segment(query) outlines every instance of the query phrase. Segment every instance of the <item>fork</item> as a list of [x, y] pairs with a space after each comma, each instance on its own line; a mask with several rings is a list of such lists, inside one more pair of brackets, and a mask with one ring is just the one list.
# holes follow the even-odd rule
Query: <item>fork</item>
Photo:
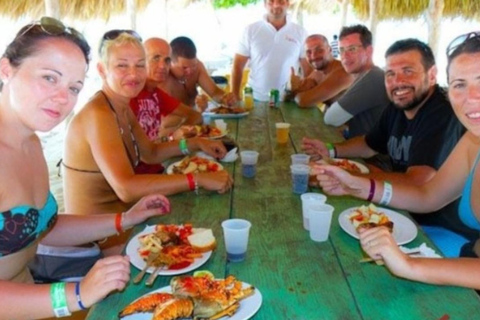
[[145, 284], [145, 285], [150, 286], [152, 286], [157, 276], [160, 271], [164, 266], [165, 265], [161, 264], [157, 266], [153, 272], [146, 281]]
[[146, 263], [146, 264], [139, 274], [131, 281], [135, 284], [137, 284], [141, 281], [149, 267], [151, 267], [154, 260], [158, 257], [158, 253], [150, 253], [148, 256]]

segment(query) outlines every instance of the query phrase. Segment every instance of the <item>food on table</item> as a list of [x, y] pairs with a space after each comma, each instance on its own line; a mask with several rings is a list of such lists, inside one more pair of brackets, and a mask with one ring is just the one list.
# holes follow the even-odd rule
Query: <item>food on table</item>
[[390, 232], [393, 232], [393, 222], [389, 220], [388, 216], [384, 213], [379, 211], [377, 207], [373, 204], [366, 206], [364, 205], [356, 209], [349, 215], [349, 219], [357, 231], [361, 230], [365, 228], [367, 229], [376, 227], [380, 226], [384, 226], [388, 228]]
[[193, 228], [191, 224], [185, 224], [183, 225], [157, 225], [154, 232], [140, 236], [139, 239], [140, 246], [138, 249], [139, 256], [146, 261], [151, 254], [157, 254], [156, 258], [151, 262], [151, 266], [165, 266], [166, 269], [182, 269], [187, 267], [193, 263], [194, 259], [202, 256], [202, 253], [215, 249], [216, 245], [216, 241], [211, 229], [199, 228]]
[[153, 312], [153, 319], [157, 320], [162, 319], [167, 320], [172, 320], [184, 318], [205, 319], [218, 319], [224, 316], [231, 316], [238, 310], [240, 301], [250, 296], [255, 292], [255, 288], [251, 285], [244, 289], [242, 282], [237, 280], [234, 276], [229, 276], [225, 279], [214, 279], [210, 272], [204, 272], [196, 276], [183, 276], [175, 277], [170, 281], [172, 293], [166, 293], [162, 295], [155, 293], [145, 296], [135, 301], [122, 310], [119, 314], [119, 317], [141, 312]]
[[187, 156], [182, 160], [178, 163], [173, 165], [172, 172], [177, 174], [199, 173], [204, 172], [215, 172], [223, 169], [217, 162], [211, 160], [196, 156]]
[[333, 159], [333, 163], [332, 164], [337, 166], [348, 171], [356, 173], [361, 173], [361, 170], [359, 166], [353, 162], [348, 160], [349, 159]]
[[207, 125], [195, 125], [195, 129], [197, 132], [197, 136], [200, 137], [206, 137], [210, 138], [222, 136], [224, 132], [223, 132], [218, 128], [213, 126]]
[[222, 105], [218, 107], [211, 109], [210, 112], [217, 114], [238, 114], [245, 113], [246, 111], [244, 108], [234, 107], [229, 108]]

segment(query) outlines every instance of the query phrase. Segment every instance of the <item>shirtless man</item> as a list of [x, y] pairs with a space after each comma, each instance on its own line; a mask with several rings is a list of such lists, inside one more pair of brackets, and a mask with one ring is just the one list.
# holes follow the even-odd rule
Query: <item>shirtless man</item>
[[237, 102], [236, 96], [231, 93], [227, 93], [217, 86], [208, 73], [204, 65], [196, 56], [196, 48], [192, 40], [186, 37], [177, 37], [171, 41], [170, 45], [172, 50], [171, 55], [171, 65], [169, 78], [165, 82], [160, 84], [160, 87], [172, 96], [189, 106], [193, 106], [198, 105], [203, 112], [205, 109], [206, 105], [204, 96], [198, 96], [197, 85], [212, 99], [218, 103], [225, 104], [229, 106], [235, 105]]
[[305, 50], [307, 60], [314, 70], [307, 77], [303, 79], [296, 75], [293, 69], [291, 71], [291, 90], [297, 104], [301, 107], [311, 107], [321, 103], [329, 105], [336, 101], [341, 95], [353, 82], [354, 78], [345, 71], [340, 61], [333, 59], [332, 51], [327, 38], [319, 34], [312, 34], [305, 41]]

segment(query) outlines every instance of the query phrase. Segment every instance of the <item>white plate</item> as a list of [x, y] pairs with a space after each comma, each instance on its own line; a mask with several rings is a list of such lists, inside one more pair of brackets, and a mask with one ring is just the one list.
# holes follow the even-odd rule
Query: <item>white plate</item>
[[235, 114], [219, 114], [211, 112], [204, 112], [203, 115], [210, 118], [242, 118], [248, 115], [250, 113], [248, 112], [241, 113]]
[[351, 160], [347, 159], [334, 158], [333, 161], [338, 162], [345, 160], [347, 160], [348, 163], [355, 164], [360, 169], [360, 173], [365, 174], [369, 173], [369, 169], [363, 164], [356, 161]]
[[[378, 211], [385, 213], [388, 217], [394, 224], [393, 229], [393, 236], [399, 246], [410, 242], [416, 238], [418, 231], [416, 226], [410, 219], [399, 213], [389, 209], [377, 207]], [[358, 238], [358, 234], [355, 228], [348, 217], [359, 207], [355, 207], [346, 210], [342, 212], [339, 216], [338, 220], [341, 227], [344, 231], [353, 237]]]
[[[169, 174], [173, 174], [173, 167], [179, 164], [184, 160], [182, 158], [182, 160], [175, 162], [171, 164], [167, 167], [166, 173]], [[202, 157], [212, 162], [215, 162], [219, 167], [219, 171], [224, 169], [222, 165], [216, 161], [208, 159], [207, 157]], [[198, 153], [197, 156], [199, 156]], [[200, 156], [201, 157], [201, 153]]]
[[[140, 247], [139, 237], [151, 233], [155, 231], [155, 226], [147, 226], [144, 230], [136, 235], [131, 239], [127, 245], [126, 250], [126, 254], [130, 257], [130, 261], [132, 265], [141, 270], [145, 267], [146, 263], [143, 259], [138, 252], [138, 250]], [[203, 265], [210, 257], [212, 255], [212, 251], [208, 251], [210, 252], [203, 253], [202, 257], [194, 259], [193, 263], [187, 267], [182, 269], [170, 270], [165, 269], [160, 271], [158, 275], [166, 276], [170, 276], [182, 274], [196, 269]], [[147, 273], [152, 273], [155, 268], [151, 267], [147, 269]]]
[[[262, 296], [258, 288], [255, 288], [255, 293], [251, 296], [240, 301], [240, 305], [238, 309], [235, 314], [230, 317], [225, 316], [217, 320], [245, 320], [249, 319], [258, 311], [262, 304]], [[121, 318], [127, 320], [152, 320], [152, 313], [139, 313]], [[171, 287], [169, 286], [164, 287], [148, 293], [145, 295], [156, 293], [158, 292], [171, 293]], [[244, 282], [243, 282], [243, 289], [250, 285]]]

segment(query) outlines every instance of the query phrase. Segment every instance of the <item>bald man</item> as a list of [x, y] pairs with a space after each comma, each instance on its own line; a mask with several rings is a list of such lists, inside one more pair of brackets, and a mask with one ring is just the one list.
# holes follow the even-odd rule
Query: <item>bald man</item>
[[301, 79], [292, 70], [291, 79], [292, 92], [296, 102], [301, 107], [311, 107], [323, 103], [328, 106], [338, 99], [342, 94], [353, 82], [354, 78], [345, 71], [340, 61], [333, 59], [332, 51], [327, 38], [319, 34], [313, 34], [306, 38], [304, 46], [307, 61], [313, 69], [307, 78]]
[[[168, 78], [170, 66], [170, 46], [165, 40], [158, 38], [152, 38], [145, 41], [144, 45], [146, 53], [147, 69], [148, 76], [146, 85], [136, 98], [130, 100], [130, 106], [148, 137], [152, 140], [159, 140], [163, 141], [168, 140], [168, 136], [176, 131], [182, 125], [190, 124], [190, 125], [202, 123], [202, 117], [200, 113], [185, 105], [175, 98], [168, 94], [159, 87]], [[163, 167], [157, 164], [153, 165], [143, 163], [135, 169], [136, 173], [155, 173], [163, 171]]]

